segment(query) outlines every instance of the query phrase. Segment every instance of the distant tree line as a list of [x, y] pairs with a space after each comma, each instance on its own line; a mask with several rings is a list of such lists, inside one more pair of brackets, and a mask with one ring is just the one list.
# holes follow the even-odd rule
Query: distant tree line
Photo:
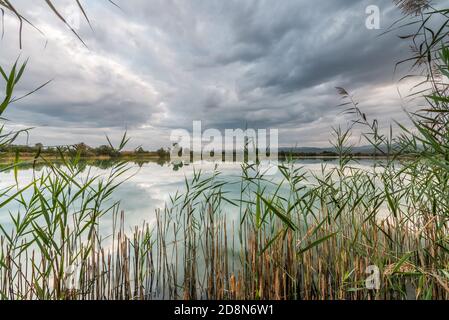
[[0, 147], [0, 153], [7, 154], [33, 154], [42, 153], [56, 156], [62, 152], [65, 154], [76, 155], [83, 157], [96, 157], [105, 156], [113, 158], [124, 156], [156, 156], [163, 159], [168, 158], [171, 152], [162, 148], [155, 151], [149, 151], [145, 150], [141, 147], [139, 147], [133, 151], [118, 151], [109, 145], [101, 145], [97, 147], [92, 147], [82, 142], [71, 146], [63, 147], [57, 147], [45, 146], [41, 143], [37, 143], [33, 146], [27, 145], [5, 145]]
[[[44, 146], [42, 143], [37, 143], [33, 146], [27, 145], [6, 145], [0, 146], [0, 154], [17, 154], [15, 153], [30, 155], [41, 153], [48, 155], [57, 156], [62, 152], [65, 154], [76, 155], [87, 158], [102, 157], [116, 158], [123, 157], [151, 157], [163, 159], [170, 159], [170, 149], [159, 148], [157, 151], [149, 151], [144, 149], [141, 146], [132, 151], [119, 151], [108, 145], [101, 145], [97, 147], [92, 147], [82, 142], [71, 146], [59, 147]], [[278, 155], [280, 159], [291, 157], [337, 157], [338, 153], [333, 151], [307, 152], [287, 151], [283, 150], [278, 152]], [[361, 156], [370, 157], [384, 155], [386, 153], [366, 152], [352, 152], [351, 155], [356, 156]], [[222, 158], [225, 159], [225, 153], [223, 150]], [[259, 153], [259, 149], [255, 152]], [[191, 150], [191, 157], [193, 155]], [[213, 155], [214, 151], [210, 154]]]

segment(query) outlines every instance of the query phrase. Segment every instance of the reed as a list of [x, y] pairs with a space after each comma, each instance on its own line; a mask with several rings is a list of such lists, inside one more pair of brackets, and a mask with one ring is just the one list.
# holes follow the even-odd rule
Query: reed
[[[84, 181], [91, 189], [74, 187], [78, 171], [68, 162], [70, 175], [58, 168], [59, 179], [50, 175], [41, 177], [30, 201], [23, 204], [28, 212], [23, 216], [12, 217], [15, 222], [15, 231], [9, 234], [5, 230], [1, 239], [0, 292], [3, 299], [406, 299], [448, 299], [448, 249], [447, 198], [440, 198], [439, 181], [420, 176], [424, 167], [392, 162], [377, 171], [365, 171], [346, 162], [333, 168], [323, 168], [321, 173], [313, 175], [296, 166], [293, 162], [280, 165], [283, 181], [275, 183], [258, 171], [257, 165], [243, 165], [240, 180], [242, 198], [227, 199], [226, 186], [218, 170], [212, 176], [196, 172], [192, 180], [186, 182], [186, 193], [174, 195], [170, 205], [156, 212], [156, 224], [145, 223], [127, 234], [124, 228], [125, 216], [115, 205], [102, 209], [100, 205], [111, 189], [93, 186], [93, 178]], [[365, 288], [366, 267], [374, 265], [380, 269], [381, 286], [377, 291]], [[100, 238], [99, 217], [111, 210], [114, 220], [111, 240]], [[109, 181], [125, 169], [113, 167]], [[75, 211], [72, 207], [76, 199], [83, 199]], [[395, 165], [401, 166], [402, 174], [398, 174]]]
[[[320, 172], [307, 171], [289, 158], [278, 167], [282, 179], [274, 179], [262, 171], [259, 163], [242, 163], [241, 174], [232, 181], [223, 179], [217, 166], [211, 175], [195, 170], [192, 178], [185, 181], [185, 189], [171, 196], [170, 203], [156, 211], [154, 223], [143, 222], [131, 231], [125, 230], [125, 214], [117, 203], [112, 203], [110, 197], [131, 173], [126, 162], [116, 161], [106, 176], [87, 170], [79, 155], [67, 158], [61, 149], [58, 165], [37, 154], [33, 167], [39, 161], [47, 164], [44, 170], [36, 171], [31, 183], [24, 186], [17, 178], [17, 163], [12, 164], [17, 184], [0, 192], [0, 209], [13, 200], [18, 204], [18, 212], [10, 212], [11, 229], [0, 224], [0, 299], [235, 299], [449, 299], [449, 142], [447, 85], [443, 82], [449, 74], [449, 50], [445, 46], [445, 27], [430, 33], [432, 22], [422, 14], [415, 17], [429, 37], [418, 31], [414, 41], [422, 40], [414, 60], [425, 72], [428, 90], [420, 92], [427, 101], [427, 107], [410, 116], [414, 128], [400, 127], [399, 134], [382, 133], [376, 120], [369, 119], [349, 92], [342, 88], [338, 89], [348, 112], [356, 117], [348, 129], [334, 129], [334, 145], [339, 158], [336, 166], [323, 164]], [[364, 138], [384, 156], [370, 169], [362, 169], [351, 155], [349, 141], [351, 130], [356, 125], [365, 128]], [[11, 91], [23, 71], [16, 72], [16, 64], [9, 75], [2, 71], [7, 87], [5, 109], [11, 100]], [[370, 270], [378, 271], [379, 287], [369, 287]], [[397, 1], [412, 17], [418, 11], [407, 1]], [[102, 222], [106, 215], [112, 216], [112, 227], [105, 232]], [[240, 187], [240, 198], [229, 198], [228, 189]], [[13, 140], [14, 134], [0, 137], [5, 144]], [[117, 150], [122, 150], [128, 140], [125, 134]], [[429, 13], [446, 17], [448, 10]], [[434, 10], [425, 3], [418, 10]], [[5, 9], [9, 2], [0, 1]]]

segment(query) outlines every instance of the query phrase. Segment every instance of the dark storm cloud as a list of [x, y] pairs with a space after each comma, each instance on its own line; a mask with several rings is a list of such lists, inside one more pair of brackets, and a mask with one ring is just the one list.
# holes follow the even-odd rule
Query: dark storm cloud
[[[85, 136], [76, 128], [91, 128], [90, 135], [102, 136], [105, 130], [118, 132], [125, 127], [136, 133], [137, 143], [152, 147], [166, 143], [171, 128], [191, 128], [192, 120], [202, 120], [204, 125], [221, 129], [249, 126], [257, 128], [276, 127], [283, 128], [282, 144], [307, 143], [327, 143], [328, 135], [323, 130], [344, 119], [335, 108], [339, 101], [334, 88], [339, 85], [366, 95], [365, 99], [378, 102], [372, 113], [382, 117], [402, 114], [393, 78], [394, 63], [407, 54], [407, 45], [393, 33], [378, 37], [382, 30], [368, 30], [365, 26], [365, 7], [376, 4], [381, 9], [381, 26], [383, 30], [400, 16], [389, 0], [372, 1], [346, 0], [303, 1], [295, 0], [271, 1], [241, 0], [220, 1], [133, 0], [120, 2], [123, 11], [100, 1], [86, 2], [86, 9], [93, 22], [94, 34], [81, 19], [78, 31], [90, 49], [84, 48], [53, 16], [37, 5], [27, 13], [47, 35], [49, 45], [33, 31], [27, 30], [23, 55], [30, 56], [32, 63], [22, 88], [23, 93], [50, 78], [55, 79], [51, 85], [8, 112], [8, 117], [23, 125], [72, 128], [70, 142], [76, 142]], [[10, 16], [7, 20], [8, 33], [2, 44], [1, 65], [5, 64], [18, 54], [18, 48], [11, 45], [4, 49], [5, 43], [13, 41], [15, 24]], [[145, 131], [157, 138], [145, 138]], [[25, 0], [20, 0], [17, 5], [25, 7]], [[60, 8], [70, 2], [60, 1]]]

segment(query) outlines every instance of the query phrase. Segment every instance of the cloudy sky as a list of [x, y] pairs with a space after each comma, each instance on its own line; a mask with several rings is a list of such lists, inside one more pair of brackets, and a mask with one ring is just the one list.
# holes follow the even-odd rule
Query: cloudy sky
[[[19, 56], [31, 59], [17, 95], [24, 93], [53, 78], [52, 83], [37, 93], [13, 105], [5, 114], [11, 128], [35, 127], [30, 136], [30, 143], [42, 142], [48, 145], [72, 144], [83, 141], [94, 146], [105, 143], [105, 134], [117, 139], [126, 129], [132, 138], [130, 147], [141, 145], [149, 150], [168, 145], [171, 130], [179, 128], [191, 129], [193, 120], [203, 120], [203, 128], [279, 128], [281, 146], [328, 146], [332, 126], [347, 125], [350, 118], [337, 105], [341, 102], [334, 87], [344, 87], [355, 95], [364, 111], [370, 116], [378, 118], [387, 127], [392, 119], [405, 121], [404, 106], [410, 83], [398, 83], [401, 73], [394, 73], [394, 64], [409, 55], [408, 43], [398, 38], [400, 31], [378, 36], [401, 15], [390, 0], [286, 0], [280, 1], [224, 0], [116, 0], [121, 10], [104, 0], [82, 1], [93, 25], [93, 32], [70, 0], [57, 0], [57, 7], [69, 20], [86, 43], [86, 47], [50, 12], [43, 1], [14, 0], [15, 5], [43, 32], [44, 36], [29, 27], [24, 27], [23, 50], [19, 50], [17, 21], [11, 16], [5, 16], [5, 35], [0, 44], [0, 64], [6, 68]], [[365, 27], [366, 7], [373, 4], [380, 8], [380, 30], [370, 30]]]

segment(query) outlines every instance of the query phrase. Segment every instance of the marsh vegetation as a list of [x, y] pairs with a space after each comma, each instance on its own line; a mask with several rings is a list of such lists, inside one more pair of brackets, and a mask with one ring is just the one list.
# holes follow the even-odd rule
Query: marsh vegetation
[[[103, 176], [80, 166], [80, 152], [69, 154], [59, 149], [59, 164], [54, 163], [38, 152], [30, 164], [45, 163], [45, 167], [35, 171], [31, 181], [25, 185], [18, 180], [19, 156], [5, 169], [14, 174], [16, 183], [0, 191], [0, 209], [13, 202], [19, 206], [18, 210], [0, 213], [10, 216], [10, 227], [0, 224], [0, 299], [403, 299], [449, 299], [449, 147], [447, 79], [449, 75], [449, 50], [446, 46], [449, 10], [435, 11], [427, 4], [418, 11], [407, 1], [398, 1], [411, 20], [407, 25], [416, 26], [417, 32], [408, 37], [414, 44], [414, 56], [407, 60], [418, 72], [423, 82], [415, 94], [425, 100], [426, 106], [410, 116], [412, 127], [398, 124], [398, 129], [384, 133], [376, 120], [369, 120], [354, 96], [341, 87], [337, 90], [343, 101], [341, 107], [355, 118], [347, 129], [336, 128], [332, 136], [338, 163], [332, 166], [324, 164], [319, 172], [309, 171], [288, 158], [278, 166], [281, 179], [274, 179], [259, 169], [259, 163], [242, 163], [240, 174], [231, 181], [222, 179], [219, 166], [208, 175], [196, 170], [180, 191], [172, 194], [166, 205], [156, 210], [155, 219], [129, 229], [125, 228], [126, 214], [111, 197], [133, 172], [126, 161], [116, 160]], [[358, 167], [348, 142], [354, 126], [364, 129], [363, 138], [384, 157], [368, 169]], [[0, 113], [14, 100], [13, 93], [27, 66], [16, 63], [9, 72], [0, 69], [6, 90]], [[366, 288], [367, 270], [370, 266], [378, 267], [380, 283], [379, 288]], [[21, 132], [1, 131], [1, 146], [10, 146]], [[105, 231], [101, 223], [105, 215], [112, 218], [111, 228]], [[126, 135], [115, 148], [110, 144], [115, 152], [121, 152], [127, 143]], [[239, 190], [238, 197], [230, 196], [227, 191], [230, 185]]]

